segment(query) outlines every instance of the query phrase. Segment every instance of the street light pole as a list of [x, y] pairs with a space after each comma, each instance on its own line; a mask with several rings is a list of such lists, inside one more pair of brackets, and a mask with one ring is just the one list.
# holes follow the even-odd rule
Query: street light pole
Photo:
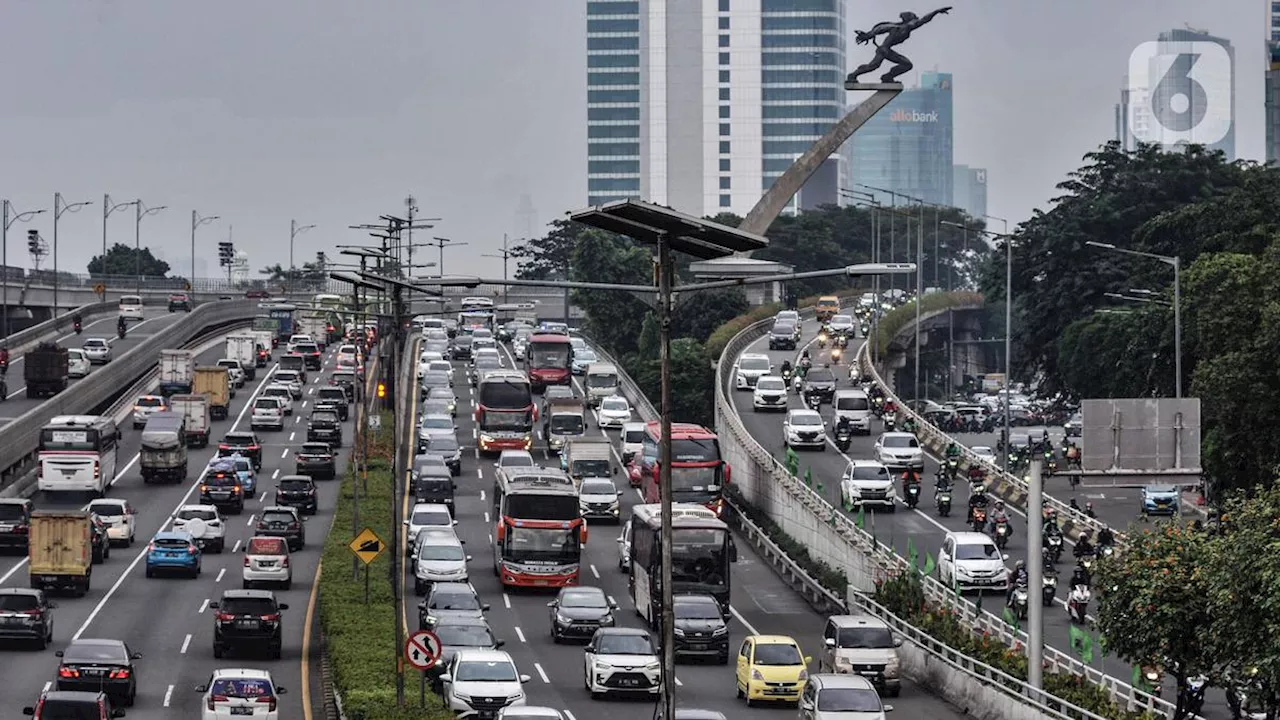
[[[508, 236], [504, 232], [503, 247], [499, 254], [483, 254], [482, 257], [499, 258], [503, 260], [503, 277], [504, 283], [509, 277], [508, 269], [509, 265], [509, 261], [512, 256], [508, 243]], [[503, 303], [508, 303], [508, 288], [505, 284], [503, 287]]]
[[160, 206], [153, 208], [147, 208], [141, 199], [137, 199], [134, 203], [136, 212], [135, 221], [135, 262], [136, 290], [140, 299], [142, 292], [142, 276], [140, 242], [140, 225], [143, 218], [149, 215], [157, 213], [167, 208], [167, 206]]
[[196, 231], [199, 226], [218, 220], [220, 216], [201, 217], [196, 210], [192, 209], [191, 236], [191, 273], [188, 283], [191, 288], [192, 296], [194, 296], [194, 289], [196, 254]]
[[59, 220], [64, 211], [76, 212], [82, 208], [92, 204], [91, 201], [80, 202], [68, 204], [64, 201], [60, 193], [55, 192], [53, 216], [53, 246], [52, 250], [53, 270], [53, 295], [54, 299], [53, 310], [54, 317], [58, 316], [59, 302], [59, 285], [60, 287], [58, 260], [58, 234]]
[[289, 249], [289, 271], [288, 278], [291, 284], [294, 278], [295, 265], [294, 262], [294, 241], [296, 236], [308, 230], [317, 227], [313, 224], [299, 226], [296, 220], [291, 219], [291, 225]]
[[469, 245], [465, 242], [456, 242], [444, 237], [433, 237], [433, 244], [438, 248], [439, 252], [438, 267], [439, 272], [443, 277], [444, 271], [444, 247]]
[[9, 334], [8, 315], [8, 281], [9, 277], [7, 259], [7, 230], [15, 223], [20, 221], [26, 222], [36, 215], [41, 214], [45, 210], [36, 210], [19, 213], [15, 213], [9, 200], [5, 199], [0, 201], [2, 219], [0, 219], [0, 267], [0, 273], [3, 277], [3, 283], [2, 318], [0, 322], [3, 326], [0, 330], [6, 340]]
[[[117, 210], [126, 207], [136, 205], [137, 201], [131, 201], [120, 203], [114, 203], [108, 193], [104, 194], [103, 207], [102, 257], [102, 283], [105, 288], [107, 281], [107, 262], [108, 252], [107, 239], [108, 229], [107, 222], [110, 215]], [[105, 293], [101, 299], [105, 300]]]
[[674, 266], [669, 245], [665, 236], [658, 236], [658, 247], [660, 358], [661, 392], [661, 435], [659, 469], [662, 532], [661, 547], [661, 584], [662, 604], [660, 629], [663, 658], [662, 693], [664, 718], [675, 718], [675, 673], [667, 674], [675, 665], [673, 592], [672, 525], [673, 520], [672, 481], [672, 451], [671, 342], [672, 278]]

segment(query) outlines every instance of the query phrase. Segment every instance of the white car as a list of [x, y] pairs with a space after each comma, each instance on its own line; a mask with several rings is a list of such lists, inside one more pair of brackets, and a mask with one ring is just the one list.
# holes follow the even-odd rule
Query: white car
[[601, 400], [600, 404], [596, 411], [596, 422], [602, 428], [608, 428], [615, 427], [619, 429], [632, 420], [632, 410], [627, 400], [619, 395], [612, 395]]
[[525, 450], [502, 450], [498, 459], [493, 465], [500, 470], [504, 470], [510, 468], [531, 468], [537, 466], [530, 452]]
[[354, 362], [358, 362], [361, 354], [359, 348], [353, 344], [344, 344], [339, 346], [336, 355], [337, 360], [349, 359]]
[[135, 537], [136, 511], [127, 499], [103, 498], [91, 502], [88, 509], [91, 513], [96, 513], [107, 526], [107, 539], [114, 544], [128, 546], [132, 545]]
[[286, 591], [292, 588], [292, 567], [290, 561], [290, 553], [286, 539], [281, 537], [255, 536], [250, 539], [245, 547], [244, 555], [245, 559], [242, 573], [243, 587], [249, 589], [259, 583], [270, 583], [279, 584]]
[[786, 410], [788, 406], [788, 400], [786, 384], [782, 377], [771, 375], [762, 376], [756, 381], [753, 391], [753, 411], [772, 410]]
[[291, 396], [296, 400], [301, 399], [303, 392], [303, 388], [305, 384], [299, 371], [293, 370], [278, 370], [273, 377], [273, 384], [286, 385], [290, 390]]
[[234, 387], [243, 387], [246, 379], [245, 372], [241, 363], [238, 359], [228, 358], [224, 358], [217, 361], [218, 366], [226, 368], [231, 381]]
[[847, 506], [879, 505], [886, 507], [892, 513], [896, 508], [893, 477], [885, 466], [878, 462], [866, 460], [852, 460], [845, 469], [841, 482], [841, 501]]
[[423, 503], [417, 503], [412, 508], [409, 518], [403, 522], [407, 529], [406, 535], [408, 548], [415, 548], [417, 536], [421, 530], [427, 527], [434, 527], [451, 528], [457, 525], [457, 521], [453, 519], [449, 509], [445, 504]]
[[621, 447], [621, 456], [624, 463], [630, 462], [631, 458], [641, 452], [647, 431], [647, 425], [643, 422], [628, 422], [623, 425], [620, 435]]
[[973, 454], [989, 462], [994, 464], [998, 462], [996, 453], [990, 446], [972, 446], [970, 449]]
[[278, 696], [287, 693], [286, 688], [276, 685], [268, 671], [243, 668], [215, 669], [206, 684], [196, 686], [195, 690], [203, 694], [201, 720], [220, 720], [224, 718], [245, 717], [267, 720], [279, 720]]
[[815, 410], [805, 409], [794, 409], [789, 411], [783, 423], [784, 447], [806, 447], [826, 450], [826, 429], [825, 422], [821, 414]]
[[623, 526], [620, 534], [616, 540], [618, 548], [618, 562], [619, 570], [624, 573], [630, 573], [630, 552], [631, 548], [630, 537], [631, 522], [629, 519]]
[[497, 720], [565, 720], [565, 715], [555, 708], [536, 706], [515, 706], [505, 708], [498, 713]]
[[584, 478], [581, 482], [579, 493], [580, 513], [582, 517], [592, 520], [604, 520], [616, 523], [620, 517], [620, 498], [622, 494], [616, 487], [610, 478]]
[[838, 314], [831, 317], [826, 326], [832, 334], [841, 334], [853, 336], [857, 326], [852, 316], [843, 314]]
[[877, 438], [874, 448], [874, 458], [892, 471], [899, 470], [904, 471], [909, 468], [922, 472], [924, 468], [924, 455], [918, 441], [914, 434], [902, 432], [885, 432]]
[[105, 364], [111, 361], [112, 357], [111, 347], [108, 341], [103, 338], [89, 338], [83, 343], [82, 348], [87, 358], [94, 364]]
[[158, 395], [142, 395], [135, 402], [132, 416], [133, 428], [142, 429], [151, 415], [168, 409], [168, 402], [165, 397]]
[[271, 384], [261, 391], [260, 398], [279, 398], [284, 404], [284, 411], [286, 415], [293, 415], [293, 395], [292, 390], [288, 385], [278, 384]]
[[430, 372], [432, 371], [445, 372], [449, 377], [452, 383], [454, 373], [453, 369], [453, 365], [449, 360], [440, 359], [438, 360], [432, 360], [428, 362], [425, 372]]
[[315, 342], [309, 334], [292, 334], [288, 341], [288, 349], [291, 353], [298, 344], [309, 344]]
[[478, 715], [479, 710], [489, 711], [506, 707], [525, 705], [527, 699], [522, 685], [530, 681], [530, 676], [519, 674], [513, 660], [507, 652], [498, 650], [462, 649], [456, 651], [445, 667], [440, 679], [444, 690], [443, 701], [450, 711], [462, 717], [472, 717]]
[[938, 560], [939, 581], [957, 591], [974, 590], [1006, 592], [1009, 584], [1009, 572], [1003, 561], [1008, 557], [1003, 555], [990, 537], [983, 533], [973, 532], [951, 532], [945, 537]]
[[754, 388], [760, 378], [769, 375], [772, 371], [772, 363], [768, 355], [757, 353], [744, 353], [740, 358], [734, 369], [736, 390], [744, 390]]
[[173, 521], [173, 530], [187, 532], [194, 538], [199, 546], [207, 552], [222, 553], [225, 547], [226, 524], [218, 508], [214, 505], [190, 504], [181, 506], [175, 514]]
[[82, 378], [88, 376], [91, 371], [92, 364], [84, 350], [72, 348], [67, 349], [68, 357], [68, 376], [72, 378]]
[[[655, 644], [648, 631], [640, 629], [612, 627], [598, 629], [584, 651], [584, 683], [594, 699], [601, 698], [610, 691], [645, 692], [656, 696], [661, 690], [661, 667], [657, 656]], [[635, 684], [620, 685], [617, 680], [611, 681], [615, 674], [628, 676]]]
[[452, 527], [429, 527], [418, 532], [412, 555], [414, 563], [414, 589], [416, 595], [424, 595], [428, 587], [437, 582], [466, 582], [469, 578], [467, 563], [471, 560], [471, 556], [466, 554]]
[[269, 428], [279, 430], [284, 430], [286, 410], [284, 400], [278, 397], [260, 397], [255, 400], [250, 420], [250, 429], [255, 431], [261, 428]]

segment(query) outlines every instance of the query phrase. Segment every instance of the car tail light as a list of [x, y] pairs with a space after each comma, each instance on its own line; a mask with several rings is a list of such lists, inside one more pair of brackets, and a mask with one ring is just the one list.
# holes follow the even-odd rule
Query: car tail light
[[29, 525], [25, 523], [21, 523], [23, 524], [18, 524], [13, 527], [13, 532], [21, 534], [25, 534], [29, 532]]
[[219, 451], [227, 451], [232, 449], [231, 446], [225, 443], [223, 443], [218, 446]]
[[73, 668], [63, 666], [59, 668], [58, 673], [60, 678], [79, 678], [79, 671]]
[[290, 565], [289, 557], [287, 555], [283, 557], [282, 567], [289, 567]]
[[147, 553], [149, 553], [154, 552], [155, 548], [154, 543], [149, 543], [146, 549]]
[[299, 529], [299, 524], [296, 522], [291, 522], [288, 527], [289, 530], [295, 530]]
[[97, 480], [101, 478], [101, 466], [100, 461], [96, 460], [94, 462], [94, 479]]
[[128, 679], [132, 673], [127, 669], [116, 669], [111, 671], [108, 679]]
[[221, 612], [216, 614], [216, 620], [220, 622], [233, 622], [236, 616], [232, 613]]
[[43, 609], [37, 608], [24, 611], [21, 613], [33, 618], [37, 618], [42, 617], [44, 613]]
[[43, 466], [41, 463], [37, 468], [37, 479], [39, 479], [43, 477]]
[[209, 488], [207, 484], [202, 484], [200, 487], [200, 493], [204, 493], [208, 492]]
[[197, 554], [199, 550], [198, 550], [197, 546], [193, 545], [188, 545], [187, 550], [188, 554], [192, 555]]
[[282, 616], [278, 613], [274, 613], [272, 614], [267, 614], [260, 617], [261, 620], [267, 622], [279, 622]]
[[215, 703], [228, 701], [228, 697], [224, 695], [211, 695], [206, 702], [206, 708], [211, 711], [215, 711]]
[[256, 700], [257, 703], [267, 703], [269, 712], [274, 712], [277, 708], [277, 699], [273, 696], [268, 697], [258, 697]]
[[250, 559], [248, 556], [244, 557], [244, 565], [245, 567], [249, 567], [251, 563], [250, 564]]

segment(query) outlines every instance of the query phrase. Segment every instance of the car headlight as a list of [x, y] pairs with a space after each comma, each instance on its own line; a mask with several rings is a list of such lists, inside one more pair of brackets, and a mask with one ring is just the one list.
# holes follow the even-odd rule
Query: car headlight
[[612, 670], [612, 666], [606, 662], [599, 660], [597, 660], [595, 664], [595, 671], [600, 673], [609, 672]]
[[655, 661], [649, 663], [645, 666], [645, 670], [649, 672], [655, 672], [660, 671], [661, 666], [659, 662], [655, 660]]
[[674, 636], [679, 637], [685, 637], [685, 631], [680, 628], [674, 628], [673, 631]]
[[483, 443], [489, 443], [494, 442], [494, 438], [487, 434], [480, 434], [480, 441]]
[[572, 620], [569, 618], [561, 614], [557, 614], [555, 619], [557, 623], [565, 625], [571, 624]]
[[429, 624], [433, 624], [435, 623], [437, 619], [433, 616], [428, 615], [424, 618], [426, 623]]
[[470, 702], [472, 698], [466, 694], [454, 691], [453, 694], [454, 698], [466, 702]]
[[728, 634], [728, 628], [724, 626], [713, 629], [713, 636], [717, 637]]

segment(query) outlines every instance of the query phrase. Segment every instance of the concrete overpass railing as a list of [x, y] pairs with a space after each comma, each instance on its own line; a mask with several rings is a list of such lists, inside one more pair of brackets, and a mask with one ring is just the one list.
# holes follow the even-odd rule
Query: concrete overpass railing
[[[812, 488], [791, 473], [751, 436], [729, 400], [732, 369], [739, 355], [771, 327], [771, 318], [747, 327], [728, 343], [716, 367], [716, 422], [722, 453], [733, 468], [733, 481], [746, 500], [766, 514], [818, 560], [844, 571], [856, 593], [872, 594], [879, 583], [905, 572], [915, 572], [906, 560], [882, 544]], [[1133, 710], [1148, 710], [1167, 716], [1173, 715], [1174, 705], [1108, 675], [1051, 646], [1043, 648], [1046, 671], [1076, 674], [1103, 689], [1116, 703]], [[931, 576], [920, 576], [926, 598], [932, 607], [946, 608], [969, 621], [975, 635], [1001, 642], [1011, 649], [1026, 646], [1028, 635], [1009, 626], [1000, 616], [984, 611]], [[865, 343], [859, 357], [867, 367]], [[1053, 697], [1050, 701], [1062, 707], [1062, 700]], [[922, 424], [925, 433], [937, 430]], [[801, 312], [811, 318], [812, 308]]]

